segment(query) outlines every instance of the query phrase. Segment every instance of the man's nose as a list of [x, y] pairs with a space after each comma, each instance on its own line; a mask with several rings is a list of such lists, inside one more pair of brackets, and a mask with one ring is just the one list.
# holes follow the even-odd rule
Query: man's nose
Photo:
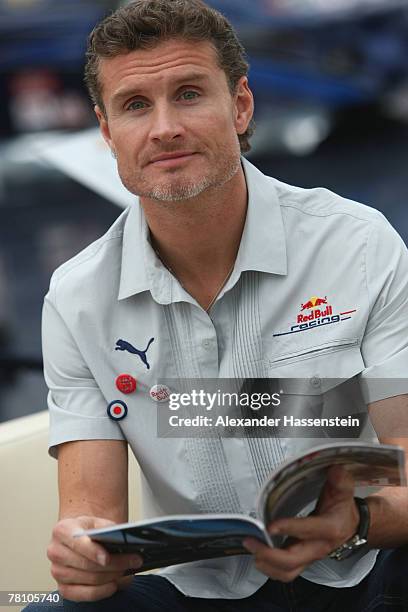
[[184, 130], [181, 124], [179, 114], [175, 108], [168, 104], [165, 104], [156, 106], [152, 119], [152, 125], [150, 135], [152, 139], [169, 142], [183, 135]]

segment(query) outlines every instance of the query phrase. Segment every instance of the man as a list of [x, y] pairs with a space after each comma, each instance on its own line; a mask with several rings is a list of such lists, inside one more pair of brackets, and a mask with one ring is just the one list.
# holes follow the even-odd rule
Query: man
[[[271, 549], [254, 540], [245, 541], [249, 554], [167, 568], [158, 575], [123, 577], [125, 572], [141, 565], [136, 555], [111, 555], [88, 538], [73, 539], [77, 529], [99, 527], [127, 520], [127, 442], [135, 454], [143, 473], [143, 499], [150, 515], [202, 512], [253, 512], [257, 491], [271, 468], [313, 441], [271, 438], [225, 439], [157, 438], [155, 384], [164, 378], [223, 378], [304, 377], [316, 388], [325, 377], [349, 378], [359, 375], [371, 415], [379, 430], [383, 414], [403, 425], [408, 404], [406, 382], [388, 380], [406, 377], [408, 346], [407, 321], [408, 256], [405, 246], [380, 213], [321, 189], [305, 191], [264, 176], [240, 155], [249, 149], [253, 104], [243, 50], [227, 20], [198, 0], [139, 0], [118, 10], [95, 28], [89, 42], [86, 78], [102, 134], [115, 156], [123, 184], [139, 198], [103, 237], [54, 273], [44, 310], [44, 354], [51, 420], [50, 452], [59, 463], [60, 515], [47, 552], [66, 609], [205, 610], [372, 610], [391, 604], [395, 610], [406, 608], [401, 562], [407, 559], [404, 549], [377, 552], [408, 544], [407, 490], [380, 491], [366, 500], [369, 517], [368, 546], [342, 562], [327, 556], [359, 532], [362, 519], [350, 476], [332, 468], [313, 516], [282, 520], [269, 527], [294, 538], [285, 550]], [[381, 441], [407, 445], [402, 435], [388, 429], [379, 433]], [[381, 394], [371, 382], [384, 377]], [[318, 303], [322, 314], [315, 316]]]

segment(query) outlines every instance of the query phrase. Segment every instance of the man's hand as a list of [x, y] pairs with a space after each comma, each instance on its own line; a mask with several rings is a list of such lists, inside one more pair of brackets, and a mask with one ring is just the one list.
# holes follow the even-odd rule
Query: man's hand
[[123, 577], [127, 570], [139, 568], [142, 564], [142, 558], [135, 554], [119, 554], [111, 555], [100, 545], [93, 541], [87, 536], [76, 538], [72, 535], [82, 529], [89, 529], [105, 527], [116, 524], [112, 521], [96, 517], [83, 516], [74, 518], [67, 518], [59, 521], [53, 529], [51, 541], [47, 549], [47, 555], [51, 562], [51, 573], [58, 585], [58, 589], [63, 598], [75, 601], [96, 601], [111, 596], [120, 588], [126, 587], [132, 581], [132, 576]]
[[354, 481], [351, 475], [341, 466], [334, 466], [329, 469], [327, 479], [313, 514], [303, 518], [280, 519], [275, 521], [268, 526], [269, 533], [286, 535], [290, 537], [287, 545], [284, 549], [272, 548], [252, 538], [244, 539], [244, 546], [255, 555], [256, 565], [259, 570], [273, 579], [289, 583], [302, 573], [307, 566], [315, 561], [323, 558], [350, 538], [356, 533], [359, 522], [359, 513], [354, 498]]

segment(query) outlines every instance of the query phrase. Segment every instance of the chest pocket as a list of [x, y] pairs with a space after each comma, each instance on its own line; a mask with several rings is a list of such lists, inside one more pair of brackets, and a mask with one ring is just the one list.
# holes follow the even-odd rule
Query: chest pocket
[[285, 400], [281, 405], [283, 413], [299, 417], [320, 417], [325, 418], [355, 416], [358, 424], [351, 427], [323, 427], [304, 430], [300, 428], [287, 429], [281, 434], [289, 437], [281, 443], [285, 454], [293, 453], [293, 437], [305, 438], [296, 440], [296, 449], [300, 451], [310, 447], [312, 438], [314, 444], [326, 443], [328, 438], [347, 439], [365, 436], [366, 428], [371, 439], [371, 427], [367, 420], [367, 409], [363, 399], [357, 375], [363, 371], [365, 366], [360, 350], [359, 341], [355, 339], [337, 340], [314, 346], [288, 354], [280, 355], [266, 361], [266, 366], [269, 378], [278, 379]]
[[340, 379], [347, 380], [360, 373], [365, 366], [361, 355], [358, 338], [351, 339], [339, 339], [297, 350], [290, 353], [267, 356], [264, 362], [269, 378], [288, 378], [305, 379], [309, 384], [310, 389], [316, 389], [316, 393], [320, 393], [324, 388], [328, 389], [333, 386], [332, 379]]

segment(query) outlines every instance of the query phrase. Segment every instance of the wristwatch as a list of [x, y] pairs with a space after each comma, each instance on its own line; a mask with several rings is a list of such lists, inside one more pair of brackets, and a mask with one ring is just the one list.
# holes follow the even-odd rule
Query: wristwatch
[[339, 561], [341, 561], [349, 557], [359, 551], [367, 542], [367, 538], [370, 522], [370, 514], [368, 505], [365, 499], [355, 497], [354, 499], [358, 509], [360, 519], [356, 534], [329, 554], [329, 558]]

